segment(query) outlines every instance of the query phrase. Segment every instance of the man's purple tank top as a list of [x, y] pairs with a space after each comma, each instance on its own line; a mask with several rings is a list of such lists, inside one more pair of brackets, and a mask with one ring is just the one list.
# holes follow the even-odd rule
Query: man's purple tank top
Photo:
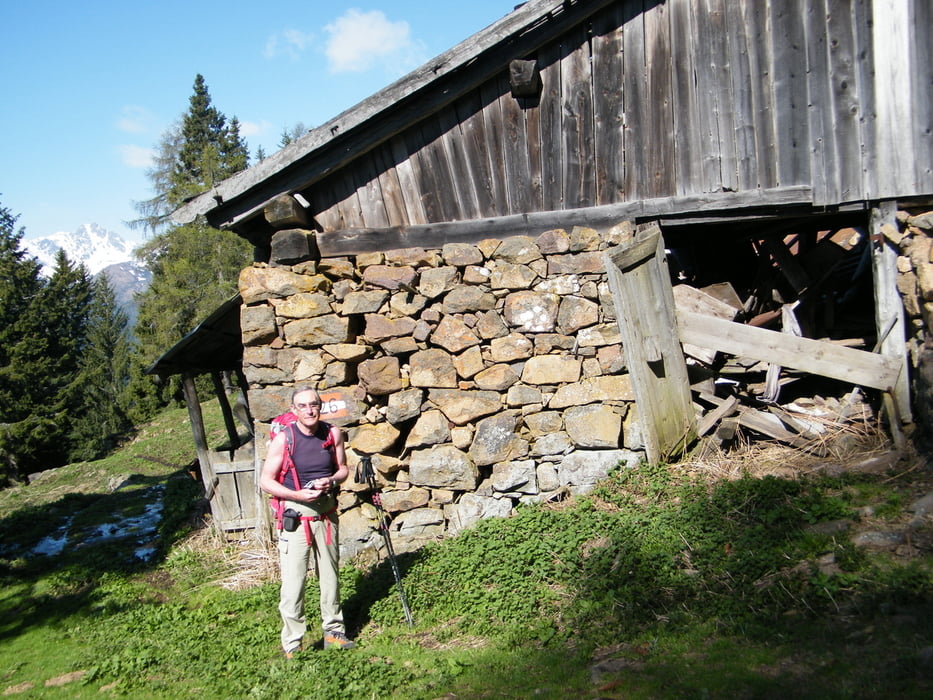
[[[310, 484], [314, 479], [331, 476], [336, 472], [332, 450], [323, 446], [329, 437], [330, 425], [323, 422], [319, 422], [314, 433], [308, 437], [293, 424], [288, 427], [294, 437], [292, 457], [298, 473], [300, 484], [285, 484], [297, 490]], [[290, 470], [287, 477], [288, 481], [295, 482]]]

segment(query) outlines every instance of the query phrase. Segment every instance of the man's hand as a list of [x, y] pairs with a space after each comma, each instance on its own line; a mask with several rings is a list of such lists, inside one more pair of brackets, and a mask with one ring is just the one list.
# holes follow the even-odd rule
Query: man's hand
[[323, 491], [319, 489], [307, 487], [295, 492], [295, 496], [292, 500], [307, 502], [311, 502], [317, 499], [322, 495]]

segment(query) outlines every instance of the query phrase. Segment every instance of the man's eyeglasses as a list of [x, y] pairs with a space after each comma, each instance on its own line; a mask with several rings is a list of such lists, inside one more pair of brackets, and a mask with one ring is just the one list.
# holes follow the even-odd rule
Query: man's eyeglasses
[[321, 408], [321, 404], [317, 403], [305, 404], [307, 403], [301, 403], [293, 405], [298, 411], [319, 412]]

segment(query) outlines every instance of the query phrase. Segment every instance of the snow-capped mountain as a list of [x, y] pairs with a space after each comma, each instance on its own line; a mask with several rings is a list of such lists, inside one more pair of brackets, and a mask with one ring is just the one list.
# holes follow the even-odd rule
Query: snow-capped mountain
[[42, 274], [48, 278], [53, 274], [56, 253], [62, 249], [73, 264], [83, 263], [91, 275], [106, 274], [114, 291], [117, 304], [126, 309], [131, 326], [136, 316], [135, 295], [147, 288], [151, 280], [151, 273], [133, 257], [133, 246], [117, 235], [95, 224], [84, 224], [72, 233], [59, 232], [43, 238], [22, 241], [22, 246], [28, 254], [35, 257], [42, 266]]
[[63, 250], [71, 263], [84, 263], [90, 274], [95, 275], [108, 266], [121, 263], [135, 262], [133, 255], [133, 245], [123, 240], [120, 236], [92, 223], [84, 224], [72, 233], [62, 232], [55, 233], [43, 238], [23, 241], [23, 247], [31, 255], [37, 258], [43, 266], [42, 274], [47, 277], [51, 276], [54, 266], [55, 256], [59, 250]]

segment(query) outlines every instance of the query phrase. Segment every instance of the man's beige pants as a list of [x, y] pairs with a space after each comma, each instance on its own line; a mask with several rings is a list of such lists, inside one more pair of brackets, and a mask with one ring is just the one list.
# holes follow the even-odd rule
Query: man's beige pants
[[[291, 651], [299, 647], [307, 628], [305, 613], [305, 584], [312, 553], [320, 591], [320, 611], [323, 631], [345, 631], [342, 611], [340, 603], [339, 573], [338, 519], [335, 511], [324, 520], [309, 522], [313, 544], [308, 545], [304, 521], [295, 532], [279, 531], [278, 546], [282, 581], [279, 608], [283, 623], [281, 638], [283, 650]], [[285, 501], [285, 508], [291, 508], [304, 515], [319, 516], [334, 510], [336, 503], [334, 497], [328, 497], [312, 504]], [[328, 524], [331, 530], [331, 544], [326, 544]]]

